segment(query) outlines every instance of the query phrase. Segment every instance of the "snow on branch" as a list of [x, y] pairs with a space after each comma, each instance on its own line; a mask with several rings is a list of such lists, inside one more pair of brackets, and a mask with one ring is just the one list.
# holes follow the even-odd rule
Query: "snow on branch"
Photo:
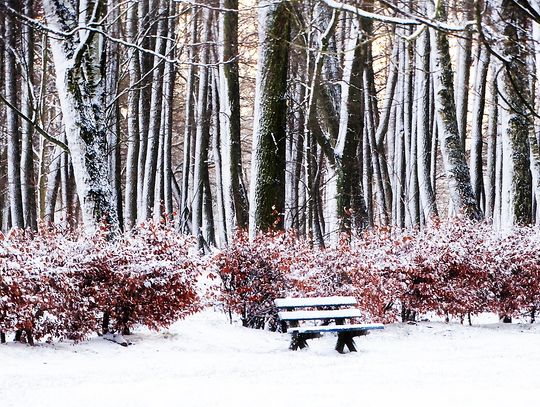
[[[476, 25], [474, 21], [465, 22], [463, 25], [454, 25], [434, 20], [424, 16], [407, 13], [408, 18], [402, 18], [384, 15], [367, 11], [359, 7], [356, 7], [352, 5], [332, 0], [322, 0], [322, 2], [332, 8], [343, 10], [364, 18], [376, 20], [385, 23], [400, 25], [425, 25], [439, 30], [450, 31], [463, 31], [471, 26]], [[400, 13], [404, 13], [401, 9]]]

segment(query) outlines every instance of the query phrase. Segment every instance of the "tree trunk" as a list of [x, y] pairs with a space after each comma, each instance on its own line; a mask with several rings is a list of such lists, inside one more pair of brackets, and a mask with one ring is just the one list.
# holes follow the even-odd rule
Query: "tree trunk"
[[225, 247], [228, 242], [227, 236], [226, 215], [224, 199], [223, 164], [222, 162], [221, 141], [220, 115], [221, 109], [219, 105], [220, 100], [219, 93], [219, 74], [217, 69], [212, 69], [212, 113], [211, 117], [212, 125], [212, 152], [215, 170], [216, 198], [216, 203], [217, 215], [215, 220], [215, 224], [217, 229], [217, 238], [219, 247]]
[[[144, 168], [144, 182], [142, 192], [141, 206], [139, 209], [139, 220], [144, 221], [152, 215], [154, 204], [157, 162], [160, 134], [163, 93], [163, 82], [164, 62], [162, 58], [158, 56], [154, 56], [150, 104], [150, 111], [146, 153]], [[161, 55], [165, 54], [166, 44], [168, 8], [166, 0], [160, 0], [158, 8], [158, 20], [155, 47], [155, 52]]]
[[200, 59], [199, 74], [199, 85], [197, 106], [195, 144], [193, 193], [192, 214], [192, 235], [197, 238], [199, 250], [203, 249], [205, 243], [202, 226], [203, 218], [203, 206], [205, 175], [205, 171], [207, 171], [207, 163], [209, 139], [209, 133], [210, 121], [208, 103], [210, 99], [208, 89], [210, 85], [209, 76], [210, 67], [207, 66], [210, 60], [210, 50], [212, 13], [210, 8], [205, 8], [203, 14], [203, 20], [205, 24], [203, 28], [202, 39], [205, 43]]
[[476, 200], [479, 207], [483, 206], [485, 196], [483, 178], [483, 159], [482, 155], [483, 143], [483, 120], [486, 92], [487, 77], [489, 62], [489, 53], [485, 45], [479, 44], [478, 50], [474, 88], [474, 104], [472, 114], [471, 151], [470, 159], [471, 177], [471, 182]]
[[[21, 124], [21, 189], [24, 223], [25, 227], [36, 230], [37, 228], [36, 187], [34, 165], [32, 136], [33, 138], [33, 127], [28, 121], [23, 120]], [[26, 83], [22, 85], [21, 94], [21, 112], [30, 118], [35, 117], [34, 110], [34, 102], [31, 91], [34, 72], [34, 30], [27, 24], [21, 24], [22, 38], [22, 52], [26, 67]], [[24, 0], [23, 13], [30, 18], [34, 18], [34, 0]]]
[[61, 157], [64, 153], [60, 147], [56, 147], [51, 153], [51, 157], [49, 161], [49, 170], [47, 176], [47, 185], [45, 194], [44, 217], [45, 224], [53, 224], [55, 221], [55, 210], [59, 186], [60, 184], [60, 179]]
[[[301, 194], [300, 189], [300, 183], [302, 175], [303, 155], [303, 136], [305, 119], [302, 108], [298, 105], [291, 113], [289, 118], [287, 135], [286, 166], [285, 216], [284, 221], [285, 230], [295, 230], [300, 234], [300, 223], [301, 211], [300, 198]], [[292, 60], [289, 69], [290, 74], [300, 75], [302, 71], [302, 77], [294, 87], [290, 95], [290, 100], [289, 105], [293, 106], [295, 100], [303, 100], [305, 96], [305, 88], [303, 84], [305, 81], [305, 53], [301, 53], [304, 54]]]
[[489, 89], [490, 99], [490, 103], [488, 113], [487, 142], [486, 182], [485, 190], [486, 200], [485, 210], [486, 218], [492, 221], [494, 218], [494, 213], [496, 194], [496, 172], [497, 152], [498, 114], [498, 91], [496, 83], [496, 66], [491, 69], [492, 75]]
[[[164, 136], [163, 150], [164, 154], [163, 159], [163, 170], [164, 174], [163, 197], [164, 211], [168, 220], [172, 220], [173, 214], [173, 202], [172, 179], [173, 174], [172, 161], [172, 147], [173, 127], [174, 89], [176, 77], [176, 66], [172, 63], [166, 63], [164, 75], [163, 116], [163, 138]], [[174, 4], [170, 4], [173, 9], [169, 14], [172, 15], [168, 22], [168, 36], [166, 53], [169, 58], [174, 57], [175, 44], [174, 40], [175, 32], [175, 19], [171, 17], [175, 14]]]
[[[126, 230], [130, 230], [135, 225], [137, 218], [138, 166], [139, 146], [139, 98], [140, 92], [137, 88], [140, 80], [140, 69], [139, 52], [133, 48], [128, 48], [128, 64], [129, 88], [127, 106], [127, 145], [126, 166], [125, 189], [125, 209], [124, 226]], [[126, 28], [127, 40], [132, 43], [136, 43], [138, 21], [139, 17], [138, 12], [138, 0], [131, 0], [128, 5], [128, 9], [126, 21]]]
[[225, 11], [220, 13], [219, 27], [220, 31], [219, 43], [222, 44], [220, 48], [220, 59], [222, 63], [219, 67], [220, 80], [219, 101], [220, 139], [222, 166], [223, 195], [225, 212], [226, 238], [228, 242], [233, 238], [237, 227], [246, 228], [248, 221], [248, 210], [247, 197], [241, 187], [242, 167], [240, 132], [240, 101], [238, 51], [238, 0], [221, 0], [220, 5]]
[[[435, 104], [437, 123], [440, 134], [441, 151], [452, 204], [456, 210], [461, 212], [471, 219], [478, 220], [483, 216], [476, 202], [472, 188], [469, 171], [459, 133], [454, 100], [453, 81], [453, 76], [447, 33], [430, 28], [432, 49], [431, 51], [435, 99]], [[436, 11], [436, 19], [440, 21], [446, 21], [446, 6], [440, 2]]]
[[[120, 77], [120, 67], [119, 65], [121, 56], [119, 44], [111, 41], [107, 43], [106, 94], [106, 103], [107, 109], [106, 113], [108, 142], [108, 150], [109, 168], [111, 180], [111, 188], [120, 226], [123, 229], [123, 218], [121, 170], [121, 139], [120, 106], [118, 98]], [[114, 38], [119, 38], [121, 29], [120, 24], [120, 10], [115, 0], [108, 0], [107, 9], [107, 14], [110, 26], [110, 33]]]
[[[7, 174], [8, 192], [11, 216], [11, 226], [15, 228], [24, 228], [23, 204], [21, 186], [21, 148], [19, 138], [19, 119], [16, 111], [10, 107], [6, 107], [7, 160]], [[13, 14], [7, 13], [5, 16], [5, 34], [4, 79], [5, 98], [12, 106], [19, 106], [18, 100], [16, 60], [15, 50], [16, 48], [16, 23]], [[13, 0], [8, 0], [7, 5], [13, 8], [17, 7]]]
[[[465, 151], [465, 145], [467, 125], [469, 90], [470, 69], [472, 62], [472, 28], [467, 28], [458, 36], [458, 50], [457, 69], [455, 95], [456, 113], [458, 127], [458, 131], [462, 143], [462, 147]], [[465, 21], [471, 21], [474, 17], [474, 6], [472, 2], [463, 2], [464, 12]]]
[[350, 43], [351, 53], [345, 57], [344, 80], [348, 85], [342, 89], [342, 101], [340, 111], [340, 123], [338, 137], [335, 149], [336, 162], [335, 169], [337, 180], [336, 202], [338, 219], [340, 223], [340, 230], [349, 232], [353, 230], [361, 230], [367, 226], [372, 214], [372, 205], [366, 205], [366, 201], [371, 199], [371, 194], [364, 194], [364, 188], [366, 184], [362, 185], [362, 173], [359, 166], [357, 153], [364, 152], [363, 162], [365, 167], [371, 169], [371, 155], [363, 149], [369, 149], [369, 142], [362, 140], [364, 133], [364, 87], [363, 83], [365, 60], [365, 46], [360, 45], [361, 37], [359, 33]]
[[[66, 132], [72, 160], [85, 229], [90, 233], [98, 230], [101, 222], [105, 221], [114, 234], [120, 227], [110, 184], [110, 177], [107, 160], [107, 142], [104, 119], [104, 70], [100, 35], [88, 30], [80, 29], [80, 35], [62, 39], [51, 39], [52, 52], [55, 65], [58, 89]], [[48, 25], [56, 31], [75, 30], [79, 25], [75, 1], [60, 4], [53, 0], [45, 0], [43, 3]], [[98, 24], [103, 15], [103, 0], [94, 1], [80, 1], [81, 18], [85, 24]]]
[[[10, 199], [6, 199], [7, 177], [6, 171], [7, 165], [7, 161], [5, 139], [5, 133], [0, 129], [0, 232], [6, 232], [8, 227], [6, 216], [6, 205]], [[0, 41], [0, 92], [4, 88], [1, 84], [5, 84], [4, 77], [4, 71], [5, 45], [4, 41]], [[5, 38], [5, 14], [7, 13], [0, 12], [0, 37]], [[4, 120], [4, 109], [0, 109], [0, 120]]]
[[[143, 191], [145, 183], [145, 169], [147, 150], [149, 127], [149, 119], [151, 107], [149, 103], [151, 100], [151, 93], [153, 74], [153, 56], [145, 52], [141, 51], [138, 56], [140, 77], [140, 82], [138, 86], [140, 90], [139, 98], [138, 121], [139, 119], [138, 128], [139, 136], [137, 174], [137, 220], [144, 220], [142, 209], [145, 205], [143, 201]], [[149, 22], [155, 14], [150, 7], [150, 0], [138, 0], [138, 31], [137, 35], [141, 37], [138, 44], [145, 49], [152, 49], [152, 34], [154, 33], [155, 21]]]
[[286, 129], [286, 112], [287, 68], [289, 41], [289, 2], [284, 0], [277, 1], [262, 0], [259, 9], [259, 56], [257, 72], [255, 104], [253, 138], [252, 163], [250, 193], [249, 231], [250, 237], [254, 238], [258, 231], [264, 231], [273, 226], [282, 228], [282, 222], [276, 218], [276, 214], [282, 214], [284, 208]]
[[[191, 153], [195, 132], [193, 131], [195, 121], [194, 117], [195, 93], [195, 67], [191, 64], [188, 67], [185, 100], [183, 154], [181, 200], [180, 213], [180, 228], [182, 232], [186, 233], [191, 231], [191, 227], [187, 226], [191, 217], [190, 182], [192, 175], [192, 157]], [[198, 14], [197, 10], [193, 5], [191, 15], [190, 31], [191, 37], [191, 45], [188, 52], [188, 59], [195, 62], [195, 56], [194, 45], [197, 41], [198, 23]]]
[[424, 219], [428, 220], [438, 216], [437, 206], [430, 176], [431, 163], [431, 148], [430, 103], [430, 47], [429, 34], [425, 31], [417, 40], [416, 44], [417, 66], [417, 79], [416, 83], [418, 99], [417, 97], [416, 116], [417, 120], [416, 129], [417, 143], [418, 165], [418, 180], [421, 206]]
[[399, 43], [400, 50], [398, 54], [399, 58], [399, 73], [396, 94], [395, 121], [395, 125], [393, 137], [393, 192], [393, 209], [392, 211], [393, 225], [401, 228], [405, 227], [405, 195], [406, 177], [405, 146], [404, 105], [405, 76], [404, 72], [405, 68], [405, 60], [404, 56], [406, 51], [404, 41], [396, 39]]
[[529, 25], [527, 18], [522, 11], [520, 6], [509, 0], [502, 0], [497, 4], [501, 19], [500, 28], [506, 38], [499, 43], [500, 51], [507, 60], [500, 72], [498, 78], [498, 87], [500, 92], [501, 110], [502, 158], [503, 172], [501, 198], [501, 213], [500, 228], [510, 228], [515, 225], [522, 225], [529, 224], [532, 219], [532, 182], [530, 168], [530, 156], [529, 135], [532, 129], [529, 107], [533, 106], [530, 85], [530, 72], [528, 67], [527, 32]]

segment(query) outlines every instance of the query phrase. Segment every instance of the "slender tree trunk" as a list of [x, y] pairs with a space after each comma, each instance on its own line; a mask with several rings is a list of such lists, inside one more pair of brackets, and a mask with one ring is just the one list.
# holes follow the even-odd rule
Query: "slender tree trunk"
[[49, 165], [49, 171], [47, 175], [47, 186], [45, 195], [44, 216], [44, 221], [48, 224], [53, 224], [55, 221], [55, 210], [60, 182], [61, 155], [64, 153], [60, 147], [56, 147], [51, 153], [51, 157]]
[[[7, 213], [6, 206], [8, 203], [9, 199], [6, 199], [7, 183], [7, 176], [6, 172], [7, 166], [6, 141], [6, 135], [3, 129], [0, 126], [0, 231], [5, 233], [8, 229], [7, 220]], [[0, 91], [3, 92], [4, 88], [3, 84], [5, 83], [4, 78], [5, 45], [4, 41], [0, 41]], [[5, 13], [1, 12], [0, 15], [0, 38], [5, 38]], [[5, 121], [4, 109], [0, 107], [0, 121]]]
[[[121, 55], [119, 45], [112, 41], [107, 44], [106, 85], [107, 127], [109, 158], [109, 168], [111, 180], [111, 187], [113, 196], [116, 206], [116, 210], [121, 228], [123, 228], [123, 211], [121, 189], [121, 143], [120, 136], [121, 132], [120, 115], [120, 105], [117, 96], [119, 92], [120, 68], [119, 64]], [[116, 38], [120, 38], [120, 9], [115, 0], [107, 0], [107, 15], [110, 20], [110, 31], [112, 36]]]
[[[36, 185], [34, 166], [32, 136], [33, 138], [33, 129], [31, 124], [24, 119], [21, 123], [21, 189], [24, 221], [25, 227], [37, 230]], [[22, 52], [25, 63], [26, 75], [26, 83], [22, 84], [21, 95], [21, 109], [22, 113], [31, 118], [35, 117], [34, 110], [34, 102], [31, 91], [34, 72], [34, 35], [33, 28], [26, 24], [21, 24], [22, 36]], [[23, 13], [30, 18], [34, 18], [34, 0], [24, 0], [23, 9]]]
[[490, 99], [490, 103], [488, 113], [487, 142], [486, 183], [485, 189], [486, 199], [486, 207], [485, 211], [487, 220], [493, 220], [494, 214], [496, 191], [496, 173], [497, 151], [498, 116], [498, 91], [496, 83], [496, 66], [491, 69], [492, 76], [489, 89]]
[[203, 170], [203, 192], [204, 190], [203, 207], [202, 211], [203, 213], [203, 219], [202, 226], [204, 230], [203, 234], [206, 246], [212, 247], [216, 247], [216, 243], [215, 232], [216, 228], [214, 219], [213, 208], [213, 201], [211, 188], [209, 174], [209, 170], [207, 164]]
[[233, 236], [237, 227], [246, 228], [248, 221], [248, 212], [247, 197], [241, 187], [242, 167], [240, 132], [240, 95], [239, 80], [238, 51], [238, 0], [221, 0], [220, 5], [224, 10], [220, 15], [219, 25], [220, 39], [220, 58], [223, 63], [219, 66], [220, 82], [219, 101], [220, 111], [219, 115], [221, 131], [220, 136], [220, 141], [222, 157], [222, 169], [223, 195], [225, 211], [226, 229], [226, 237], [228, 242]]
[[[172, 191], [171, 176], [172, 172], [171, 163], [172, 156], [171, 147], [172, 138], [173, 98], [175, 71], [174, 63], [166, 62], [163, 71], [163, 88], [160, 127], [157, 150], [156, 176], [154, 188], [153, 216], [155, 222], [164, 221], [168, 221], [172, 219]], [[168, 18], [167, 23], [167, 28], [165, 54], [170, 58], [174, 52], [174, 18]], [[173, 2], [170, 6], [174, 6]]]
[[[367, 222], [359, 228], [361, 230], [368, 226], [373, 226], [374, 222], [373, 193], [373, 169], [371, 157], [372, 155], [368, 130], [364, 128], [363, 137], [363, 141], [359, 144], [357, 154], [357, 163], [360, 161], [359, 165], [362, 170], [362, 184], [364, 201], [365, 205]], [[358, 159], [362, 156], [361, 160]]]
[[[305, 119], [302, 108], [298, 107], [292, 111], [289, 121], [286, 156], [286, 184], [285, 207], [285, 215], [284, 224], [285, 230], [293, 230], [300, 231], [300, 218], [301, 214], [300, 195], [300, 183], [303, 160], [303, 136]], [[298, 81], [293, 90], [290, 103], [292, 106], [295, 100], [303, 100], [305, 96], [304, 79]], [[305, 72], [305, 59], [301, 61], [293, 64], [289, 67], [291, 73]], [[297, 59], [302, 58], [298, 55]]]
[[[15, 110], [6, 106], [7, 160], [7, 174], [8, 192], [11, 216], [12, 227], [17, 228], [24, 228], [23, 204], [21, 186], [21, 148], [19, 138], [19, 121], [18, 116]], [[18, 97], [17, 82], [16, 57], [14, 53], [16, 48], [16, 22], [12, 13], [5, 14], [5, 34], [4, 79], [5, 99], [13, 106], [19, 106]], [[7, 5], [13, 8], [17, 7], [13, 0], [8, 0]]]
[[[381, 225], [390, 225], [389, 210], [388, 201], [386, 195], [390, 186], [387, 167], [383, 149], [380, 149], [377, 140], [377, 132], [381, 124], [378, 112], [376, 88], [375, 87], [375, 76], [373, 68], [373, 54], [371, 41], [365, 45], [366, 59], [364, 75], [364, 83], [366, 119], [366, 129], [371, 150], [371, 157], [374, 176], [374, 181], [376, 185], [376, 196]], [[372, 35], [371, 24], [366, 24], [364, 28], [368, 35]], [[393, 97], [394, 88], [390, 92], [387, 88], [387, 96]], [[384, 110], [383, 119], [387, 124], [387, 112]], [[391, 81], [386, 86], [392, 86]]]
[[[155, 188], [156, 178], [157, 162], [159, 147], [163, 93], [163, 81], [164, 63], [161, 57], [155, 55], [153, 64], [149, 123], [144, 171], [144, 183], [142, 193], [141, 206], [139, 210], [140, 220], [144, 221], [149, 218], [154, 207]], [[155, 46], [155, 52], [162, 55], [165, 53], [166, 46], [167, 24], [168, 11], [166, 0], [160, 0], [158, 8], [158, 21]]]
[[[145, 217], [142, 209], [145, 205], [143, 194], [145, 182], [145, 170], [149, 130], [149, 122], [151, 107], [149, 101], [151, 101], [153, 70], [153, 59], [151, 55], [145, 52], [139, 51], [138, 59], [140, 66], [140, 78], [138, 87], [140, 88], [139, 101], [138, 118], [139, 122], [138, 127], [139, 136], [138, 153], [137, 206], [137, 220], [142, 221]], [[155, 15], [154, 11], [150, 4], [150, 0], [138, 0], [138, 36], [140, 36], [139, 45], [144, 49], [152, 49], [152, 34], [154, 33], [155, 21], [151, 21]], [[161, 5], [161, 2], [156, 3]]]
[[[163, 160], [164, 184], [163, 195], [164, 211], [168, 219], [172, 221], [173, 211], [173, 202], [172, 179], [173, 174], [172, 161], [173, 116], [174, 98], [174, 89], [176, 77], [176, 66], [172, 63], [167, 63], [165, 67], [164, 77], [163, 128], [163, 135], [164, 139], [163, 148], [164, 155]], [[175, 19], [171, 17], [175, 14], [174, 4], [170, 4], [173, 9], [169, 14], [172, 15], [168, 22], [168, 37], [166, 53], [171, 59], [174, 55], [174, 47], [175, 43], [174, 39], [175, 31]]]
[[[129, 230], [135, 225], [137, 218], [138, 166], [139, 146], [139, 98], [140, 92], [138, 88], [140, 77], [140, 67], [139, 52], [131, 47], [128, 51], [128, 64], [129, 88], [127, 106], [127, 143], [126, 166], [125, 189], [125, 209], [124, 226], [126, 230]], [[126, 28], [127, 40], [132, 43], [136, 43], [138, 22], [139, 17], [138, 12], [138, 0], [129, 0], [126, 23]]]
[[[336, 168], [337, 186], [336, 197], [337, 213], [341, 231], [361, 230], [371, 223], [373, 212], [371, 202], [371, 191], [365, 191], [365, 187], [372, 184], [367, 178], [371, 178], [371, 156], [368, 139], [362, 140], [364, 136], [364, 121], [365, 109], [364, 100], [365, 92], [363, 83], [366, 51], [364, 46], [360, 45], [361, 38], [359, 33], [351, 42], [351, 53], [345, 57], [344, 80], [349, 85], [343, 88], [340, 112], [340, 123], [338, 137], [334, 153], [336, 157]], [[366, 182], [362, 186], [362, 173], [357, 159], [362, 151], [364, 155], [362, 159], [366, 170]]]
[[428, 220], [438, 216], [437, 206], [430, 176], [431, 160], [431, 147], [432, 141], [430, 136], [431, 132], [430, 119], [430, 50], [429, 34], [425, 31], [417, 40], [416, 46], [417, 52], [417, 66], [416, 79], [417, 95], [416, 116], [417, 120], [416, 129], [417, 143], [418, 165], [418, 176], [420, 199], [424, 219]]
[[393, 145], [389, 144], [387, 149], [385, 149], [385, 140], [393, 142], [393, 138], [394, 132], [390, 125], [392, 120], [394, 110], [393, 106], [395, 91], [398, 80], [398, 64], [397, 60], [399, 48], [398, 41], [395, 41], [393, 47], [386, 86], [383, 113], [376, 130], [375, 139], [376, 143], [372, 143], [373, 147], [375, 144], [378, 152], [383, 183], [386, 211], [388, 220], [385, 224], [390, 224], [393, 198], [392, 184], [390, 176], [389, 163], [392, 163], [393, 155]]
[[400, 40], [399, 64], [400, 70], [398, 80], [396, 95], [397, 104], [395, 110], [395, 117], [393, 165], [393, 175], [394, 179], [393, 186], [393, 224], [401, 228], [405, 227], [405, 197], [406, 175], [405, 146], [404, 105], [403, 101], [406, 96], [404, 93], [405, 85], [404, 87], [405, 79], [404, 70], [405, 60], [404, 56], [406, 51], [402, 40]]
[[[465, 149], [465, 145], [467, 126], [469, 91], [470, 68], [472, 64], [472, 32], [471, 28], [467, 28], [459, 35], [458, 44], [458, 56], [455, 94], [456, 114], [458, 126], [458, 130], [461, 140], [463, 149]], [[464, 14], [465, 20], [470, 21], [474, 19], [474, 7], [473, 2], [463, 2], [464, 9]]]
[[470, 161], [471, 175], [471, 182], [478, 207], [484, 206], [485, 200], [482, 198], [485, 196], [483, 178], [483, 158], [482, 154], [483, 144], [483, 121], [486, 92], [487, 77], [489, 62], [489, 53], [485, 45], [479, 44], [476, 65], [476, 70], [474, 88], [474, 104], [472, 114], [471, 149]]
[[[437, 118], [437, 123], [440, 133], [443, 161], [451, 199], [455, 209], [462, 212], [471, 219], [479, 220], [483, 216], [476, 202], [471, 185], [469, 169], [465, 160], [465, 156], [458, 129], [454, 100], [453, 81], [453, 75], [449, 50], [449, 45], [446, 32], [430, 29], [432, 49], [431, 51], [435, 98], [435, 106]], [[445, 5], [441, 2], [436, 10], [436, 18], [440, 21], [446, 21], [446, 12]]]
[[205, 171], [207, 171], [207, 163], [209, 139], [209, 133], [210, 121], [208, 103], [210, 99], [208, 89], [210, 85], [209, 74], [210, 67], [207, 66], [210, 60], [210, 46], [208, 45], [211, 40], [211, 30], [212, 14], [210, 8], [205, 8], [203, 12], [203, 20], [205, 23], [202, 34], [202, 39], [205, 43], [200, 56], [199, 77], [199, 85], [197, 106], [196, 121], [194, 168], [194, 185], [192, 209], [192, 234], [197, 238], [199, 250], [203, 249], [205, 243], [202, 226], [203, 226], [203, 205], [205, 178]]
[[225, 247], [228, 241], [227, 237], [226, 220], [226, 215], [224, 199], [224, 191], [222, 153], [220, 148], [221, 144], [221, 130], [219, 117], [221, 110], [219, 104], [220, 100], [219, 95], [219, 74], [215, 68], [212, 72], [212, 131], [212, 153], [214, 161], [216, 192], [216, 203], [217, 215], [215, 221], [217, 229], [217, 237], [220, 247]]
[[328, 174], [327, 192], [330, 196], [328, 205], [330, 214], [329, 229], [327, 233], [337, 242], [337, 236], [341, 229], [341, 217], [339, 213], [337, 184], [338, 182], [335, 152], [332, 142], [337, 139], [339, 131], [339, 124], [333, 103], [333, 96], [330, 92], [332, 88], [325, 86], [321, 86], [322, 73], [331, 38], [338, 22], [337, 17], [338, 13], [334, 10], [330, 16], [326, 10], [322, 10], [322, 6], [318, 6], [316, 10], [320, 20], [320, 24], [326, 27], [324, 31], [313, 36], [308, 43], [319, 49], [314, 57], [311, 52], [307, 52], [306, 72], [308, 77], [309, 86], [306, 92], [307, 105], [305, 114], [304, 137], [308, 142], [306, 150], [306, 161], [307, 165], [306, 176], [308, 183], [306, 193], [309, 206], [308, 235], [311, 240], [315, 231], [314, 222], [318, 222], [318, 195], [317, 158], [317, 147], [310, 143], [313, 139], [317, 140], [329, 163]]
[[[194, 109], [195, 101], [194, 97], [195, 91], [195, 68], [191, 63], [188, 67], [185, 100], [183, 154], [181, 200], [180, 229], [185, 233], [190, 232], [192, 228], [188, 226], [191, 213], [190, 188], [192, 174], [191, 170], [192, 166], [192, 157], [191, 153], [194, 142]], [[190, 31], [191, 41], [191, 45], [188, 52], [188, 59], [195, 62], [195, 54], [194, 45], [197, 41], [198, 23], [198, 14], [197, 10], [193, 5], [191, 15]]]
[[[410, 226], [417, 225], [419, 218], [417, 184], [417, 165], [416, 160], [412, 155], [416, 156], [416, 151], [412, 149], [413, 143], [413, 99], [414, 92], [413, 83], [413, 71], [412, 43], [408, 41], [404, 43], [403, 64], [403, 72], [404, 76], [403, 87], [403, 119], [404, 141], [404, 150], [405, 160], [404, 162], [405, 172], [403, 180], [404, 190], [404, 200], [403, 204], [405, 213], [405, 225]], [[409, 3], [405, 3], [405, 10], [410, 11]], [[410, 35], [410, 29], [404, 29], [405, 35]]]
[[61, 222], [63, 227], [68, 228], [76, 222], [72, 217], [70, 202], [70, 188], [69, 175], [71, 163], [70, 162], [70, 158], [68, 153], [64, 151], [61, 153], [60, 162], [60, 186], [61, 208]]
[[366, 73], [364, 77], [365, 106], [366, 110], [366, 122], [365, 131], [370, 145], [371, 151], [371, 158], [374, 178], [374, 182], [376, 186], [376, 190], [375, 195], [378, 208], [378, 213], [380, 216], [380, 223], [384, 225], [389, 225], [389, 218], [386, 204], [384, 182], [381, 167], [379, 150], [378, 151], [374, 132], [376, 128], [374, 107], [371, 99], [376, 97], [369, 85], [371, 79], [369, 79]]

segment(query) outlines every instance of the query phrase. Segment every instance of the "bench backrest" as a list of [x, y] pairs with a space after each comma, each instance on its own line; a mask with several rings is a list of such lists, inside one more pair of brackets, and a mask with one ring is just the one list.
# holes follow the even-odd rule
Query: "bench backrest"
[[274, 301], [276, 308], [281, 309], [301, 308], [316, 307], [334, 307], [356, 305], [357, 302], [354, 296], [332, 296], [330, 297], [320, 297], [298, 298], [281, 298]]

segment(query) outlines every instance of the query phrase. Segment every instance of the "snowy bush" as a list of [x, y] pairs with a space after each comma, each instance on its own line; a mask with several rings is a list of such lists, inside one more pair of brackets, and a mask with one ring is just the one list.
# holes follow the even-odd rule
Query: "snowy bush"
[[289, 234], [265, 234], [250, 243], [245, 234], [240, 234], [230, 247], [219, 254], [216, 260], [223, 282], [222, 300], [231, 310], [239, 314], [245, 326], [262, 327], [275, 313], [272, 299], [283, 296], [311, 296], [354, 295], [367, 320], [386, 322], [410, 318], [417, 314], [434, 313], [441, 316], [463, 318], [483, 312], [492, 312], [510, 316], [526, 314], [533, 316], [540, 305], [540, 240], [537, 230], [530, 228], [516, 228], [513, 232], [502, 235], [495, 233], [489, 225], [455, 219], [444, 223], [435, 223], [420, 231], [405, 231], [388, 228], [371, 229], [352, 239], [344, 240], [335, 247], [323, 249], [315, 248]]
[[138, 323], [153, 329], [167, 326], [174, 321], [198, 310], [200, 303], [195, 286], [201, 267], [201, 258], [190, 253], [194, 242], [166, 227], [148, 224], [111, 242], [99, 235], [89, 237], [54, 229], [41, 229], [39, 233], [14, 232], [0, 242], [0, 256], [2, 271], [0, 278], [0, 331], [23, 331], [30, 337], [82, 340], [93, 332], [109, 329], [126, 332]]
[[540, 304], [540, 240], [537, 229], [526, 227], [516, 229], [511, 233], [485, 246], [484, 254], [485, 262], [489, 262], [488, 273], [488, 281], [492, 298], [490, 310], [505, 316], [516, 316], [526, 313], [534, 319], [534, 315]]
[[254, 241], [250, 242], [245, 232], [239, 232], [231, 245], [221, 252], [213, 259], [213, 263], [217, 267], [222, 283], [221, 299], [229, 311], [240, 315], [243, 325], [247, 327], [277, 329], [277, 313], [273, 303], [274, 299], [284, 296], [290, 291], [291, 283], [289, 276], [290, 265], [293, 259], [300, 251], [305, 249], [294, 236], [282, 233], [271, 232], [257, 237]]

